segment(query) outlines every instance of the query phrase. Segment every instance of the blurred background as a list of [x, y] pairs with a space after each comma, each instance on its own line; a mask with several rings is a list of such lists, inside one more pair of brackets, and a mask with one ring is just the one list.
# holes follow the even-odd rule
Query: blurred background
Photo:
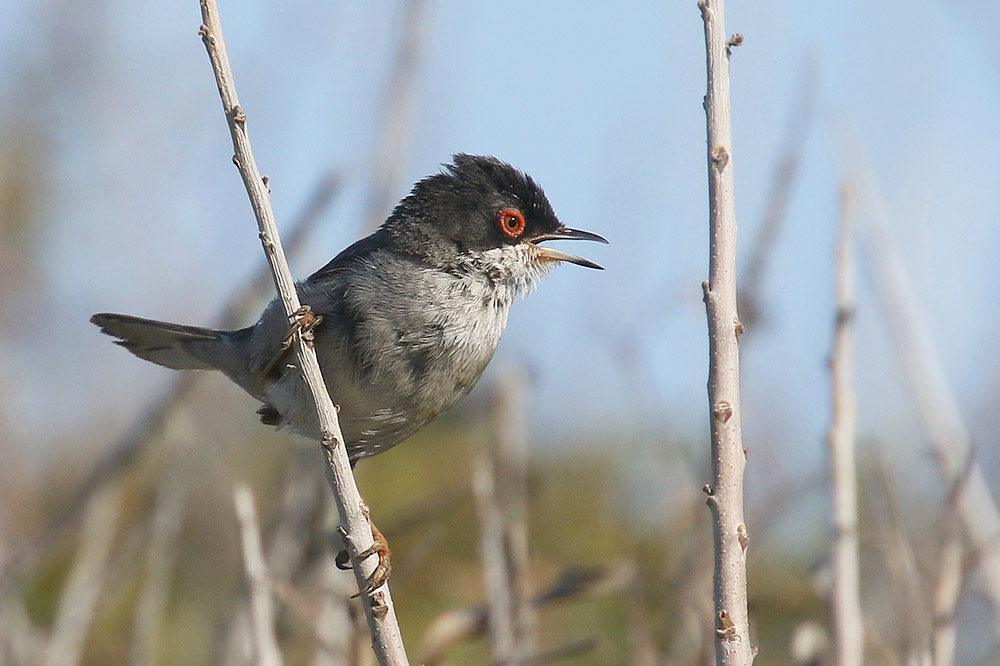
[[[564, 223], [608, 237], [611, 246], [573, 247], [607, 271], [562, 266], [513, 311], [500, 349], [478, 388], [459, 408], [395, 450], [358, 465], [359, 486], [394, 550], [392, 592], [413, 663], [488, 663], [493, 649], [480, 613], [490, 598], [482, 569], [489, 539], [490, 477], [518, 534], [529, 653], [537, 662], [675, 664], [712, 663], [711, 530], [701, 488], [709, 479], [706, 322], [700, 291], [708, 256], [703, 27], [695, 2], [542, 3], [429, 0], [366, 3], [222, 1], [222, 23], [257, 161], [267, 175], [293, 273], [303, 278], [378, 224], [417, 179], [434, 172], [456, 152], [495, 154], [538, 179]], [[197, 2], [8, 0], [0, 8], [0, 492], [0, 661], [11, 663], [249, 664], [246, 586], [233, 500], [233, 484], [246, 484], [254, 497], [277, 598], [277, 636], [287, 663], [370, 663], [368, 640], [351, 600], [353, 575], [330, 569], [335, 549], [320, 452], [258, 423], [253, 400], [218, 375], [176, 375], [117, 349], [87, 321], [92, 312], [111, 311], [198, 325], [249, 325], [272, 293], [249, 208], [203, 44]], [[862, 597], [869, 664], [931, 664], [933, 634], [944, 622], [957, 631], [956, 663], [998, 664], [998, 618], [981, 569], [998, 535], [954, 536], [954, 479], [942, 478], [933, 406], [955, 405], [960, 445], [972, 444], [989, 489], [1000, 490], [998, 447], [1000, 242], [1000, 47], [993, 34], [1000, 5], [986, 0], [786, 3], [768, 1], [727, 6], [727, 29], [746, 38], [731, 60], [736, 201], [740, 224], [743, 407], [752, 634], [767, 664], [831, 663], [828, 562], [832, 536], [826, 431], [830, 423], [829, 357], [834, 323], [834, 240], [848, 185], [856, 219], [888, 223], [893, 245], [862, 246], [856, 331]], [[900, 259], [919, 319], [893, 323], [880, 260]], [[963, 545], [960, 594], [950, 608], [935, 605], [948, 545]], [[929, 398], [912, 384], [914, 357], [937, 379]], [[922, 344], [909, 362], [897, 355], [916, 328]], [[503, 415], [519, 424], [507, 443], [494, 423]]]

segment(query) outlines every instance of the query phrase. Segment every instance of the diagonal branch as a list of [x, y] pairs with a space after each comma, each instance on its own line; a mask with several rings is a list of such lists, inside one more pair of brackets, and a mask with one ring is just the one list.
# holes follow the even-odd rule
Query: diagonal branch
[[[260, 238], [285, 312], [291, 322], [297, 321], [302, 311], [292, 276], [282, 249], [266, 184], [257, 168], [248, 137], [245, 114], [240, 106], [224, 42], [215, 0], [201, 0], [202, 24], [200, 32], [210, 58], [234, 145], [234, 160], [246, 187], [258, 224]], [[371, 547], [373, 542], [371, 525], [352, 472], [334, 404], [327, 391], [314, 349], [303, 341], [301, 333], [296, 329], [295, 344], [297, 362], [314, 400], [322, 433], [322, 446], [326, 461], [326, 473], [335, 498], [347, 548], [360, 589], [375, 569], [376, 561], [370, 557], [361, 559], [357, 556]], [[406, 657], [388, 586], [384, 585], [371, 594], [361, 595], [372, 638], [373, 648], [380, 664], [407, 664]]]
[[734, 196], [729, 84], [729, 58], [731, 49], [743, 40], [738, 34], [728, 39], [725, 29], [723, 0], [703, 0], [698, 3], [704, 21], [708, 82], [704, 104], [707, 122], [708, 150], [710, 249], [709, 278], [703, 285], [709, 332], [709, 367], [708, 390], [711, 430], [712, 483], [706, 487], [712, 512], [715, 561], [713, 581], [716, 636], [716, 661], [719, 666], [748, 666], [753, 660], [753, 650], [750, 642], [746, 571], [746, 549], [749, 537], [743, 514], [743, 479], [746, 457], [742, 443], [739, 380], [739, 336], [743, 330], [737, 314], [736, 286], [736, 243], [737, 229]]
[[108, 568], [108, 562], [122, 505], [122, 489], [120, 483], [112, 483], [105, 486], [93, 494], [87, 504], [80, 530], [81, 543], [60, 600], [51, 640], [46, 651], [45, 666], [72, 666], [80, 662], [87, 633], [93, 619]]

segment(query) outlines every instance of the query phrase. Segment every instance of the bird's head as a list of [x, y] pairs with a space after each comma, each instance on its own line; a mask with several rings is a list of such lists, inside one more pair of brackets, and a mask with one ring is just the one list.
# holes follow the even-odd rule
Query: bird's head
[[457, 154], [443, 172], [429, 176], [418, 182], [408, 196], [403, 199], [383, 226], [383, 231], [396, 250], [443, 268], [471, 265], [501, 275], [507, 274], [520, 282], [544, 275], [556, 262], [567, 262], [597, 269], [602, 267], [586, 259], [540, 244], [552, 240], [590, 240], [607, 243], [605, 239], [593, 233], [568, 228], [559, 221], [541, 187], [530, 177], [508, 164], [494, 157]]

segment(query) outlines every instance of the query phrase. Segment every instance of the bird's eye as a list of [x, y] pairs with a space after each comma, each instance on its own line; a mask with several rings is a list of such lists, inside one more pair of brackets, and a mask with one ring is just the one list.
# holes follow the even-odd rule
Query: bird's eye
[[499, 212], [499, 223], [501, 231], [507, 236], [513, 238], [519, 237], [525, 231], [525, 219], [521, 212], [515, 209], [505, 208]]

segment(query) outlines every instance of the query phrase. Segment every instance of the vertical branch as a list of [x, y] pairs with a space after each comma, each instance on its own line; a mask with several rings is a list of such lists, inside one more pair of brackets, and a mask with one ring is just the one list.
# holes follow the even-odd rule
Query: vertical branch
[[834, 540], [832, 558], [833, 565], [832, 610], [835, 637], [837, 666], [863, 666], [863, 630], [859, 591], [859, 571], [855, 445], [857, 413], [853, 368], [854, 358], [853, 324], [856, 308], [856, 280], [853, 229], [853, 193], [846, 183], [841, 189], [841, 211], [836, 250], [836, 310], [834, 340], [830, 364], [832, 408], [832, 419], [828, 435], [832, 472]]
[[707, 119], [710, 214], [710, 255], [709, 278], [703, 285], [709, 332], [709, 367], [708, 390], [711, 428], [712, 484], [706, 488], [713, 517], [715, 561], [713, 581], [716, 634], [716, 660], [719, 666], [747, 666], [753, 658], [748, 625], [746, 570], [746, 549], [748, 538], [743, 512], [743, 477], [746, 459], [742, 444], [739, 393], [739, 359], [738, 338], [743, 329], [737, 314], [735, 261], [737, 227], [735, 214], [729, 88], [729, 57], [731, 48], [743, 41], [739, 34], [730, 39], [725, 36], [724, 0], [703, 0], [698, 3], [704, 21], [708, 86], [704, 103]]
[[917, 413], [929, 435], [931, 447], [940, 474], [948, 488], [962, 486], [957, 505], [957, 515], [972, 546], [980, 555], [978, 566], [983, 575], [982, 584], [993, 605], [994, 631], [1000, 634], [1000, 549], [997, 537], [1000, 532], [1000, 511], [988, 485], [982, 468], [975, 458], [973, 445], [954, 394], [949, 385], [941, 360], [930, 335], [930, 330], [892, 232], [884, 200], [863, 146], [856, 133], [842, 129], [834, 139], [844, 153], [842, 158], [855, 177], [863, 224], [859, 225], [859, 240], [873, 277], [872, 283], [890, 330], [891, 340]]
[[[210, 59], [234, 145], [234, 160], [246, 187], [258, 224], [260, 238], [285, 312], [291, 322], [298, 322], [302, 312], [295, 286], [282, 249], [266, 184], [257, 167], [248, 138], [245, 113], [240, 107], [224, 42], [215, 0], [201, 0], [202, 21], [200, 32]], [[334, 494], [346, 545], [359, 586], [363, 588], [377, 566], [375, 557], [358, 557], [373, 545], [372, 529], [352, 472], [334, 404], [325, 386], [314, 349], [304, 342], [301, 330], [297, 327], [294, 335], [297, 364], [314, 400], [321, 430], [327, 477]], [[406, 664], [407, 660], [388, 585], [384, 584], [371, 594], [361, 595], [372, 638], [373, 647], [380, 664]]]
[[507, 558], [512, 604], [511, 608], [516, 648], [515, 659], [523, 661], [532, 655], [535, 642], [536, 615], [530, 601], [532, 591], [528, 574], [527, 481], [528, 442], [524, 393], [530, 384], [524, 371], [514, 371], [499, 380], [497, 388], [498, 392], [493, 427], [494, 438], [493, 446], [495, 461], [494, 465], [499, 483], [499, 496], [503, 510], [505, 551]]
[[473, 477], [473, 485], [481, 522], [481, 551], [488, 598], [488, 622], [492, 640], [494, 665], [523, 663], [533, 654], [535, 614], [531, 607], [527, 571], [528, 552], [526, 519], [527, 509], [527, 442], [523, 404], [520, 398], [528, 382], [523, 372], [510, 372], [498, 381], [495, 391], [493, 420], [488, 450], [476, 464]]
[[515, 663], [514, 656], [517, 649], [513, 618], [513, 601], [507, 560], [504, 550], [504, 529], [502, 511], [497, 492], [494, 462], [487, 453], [476, 461], [473, 473], [473, 488], [479, 512], [481, 539], [481, 558], [487, 596], [487, 616], [492, 652], [491, 665], [508, 666]]
[[252, 631], [255, 656], [255, 663], [261, 666], [279, 666], [283, 663], [275, 632], [274, 607], [271, 584], [264, 559], [259, 526], [257, 515], [250, 489], [245, 484], [240, 484], [234, 490], [233, 496], [236, 515], [240, 531], [245, 570], [250, 590]]

